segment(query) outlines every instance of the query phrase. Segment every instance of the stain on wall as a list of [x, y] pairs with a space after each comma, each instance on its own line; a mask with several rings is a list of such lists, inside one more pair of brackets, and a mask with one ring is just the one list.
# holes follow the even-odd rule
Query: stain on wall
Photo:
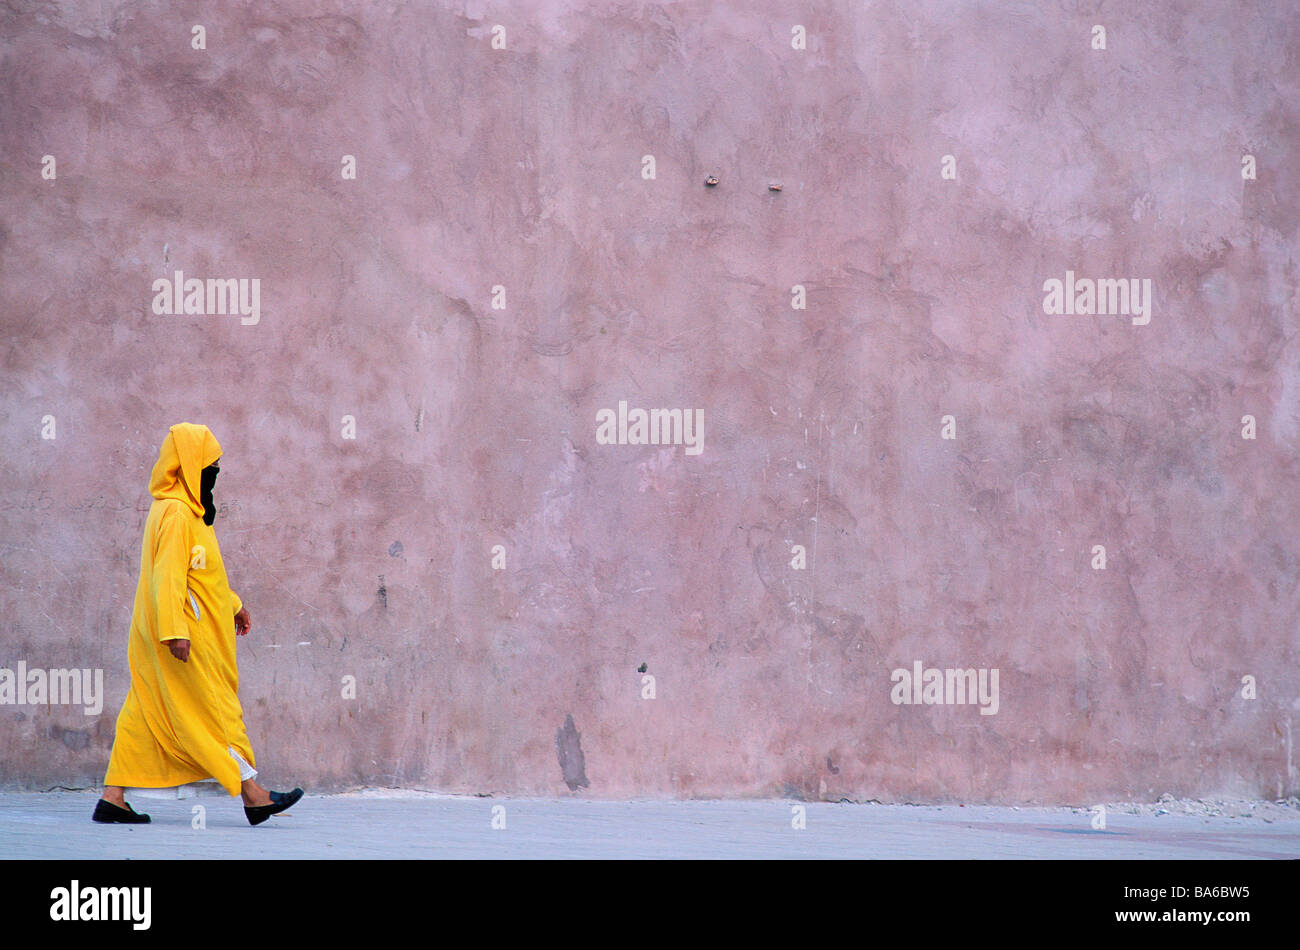
[[[1101, 5], [968, 2], [832, 3], [797, 12], [774, 0], [656, 4], [555, 0], [503, 10], [483, 4], [10, 4], [0, 15], [0, 612], [0, 665], [104, 669], [105, 710], [90, 720], [77, 707], [0, 705], [0, 784], [30, 788], [101, 781], [127, 682], [126, 640], [151, 468], [168, 424], [201, 421], [223, 442], [217, 537], [254, 629], [239, 645], [241, 697], [263, 775], [318, 790], [369, 783], [532, 795], [1077, 802], [1163, 794], [1295, 794], [1300, 632], [1300, 336], [1296, 325], [1300, 24], [1283, 6], [1211, 2]], [[1149, 323], [1122, 314], [1045, 313], [1045, 281], [1150, 279]], [[894, 670], [999, 670], [998, 706], [894, 702]], [[598, 441], [599, 412], [702, 412], [701, 449]], [[155, 313], [155, 280], [258, 281], [258, 313]], [[643, 698], [639, 663], [655, 671], [654, 699]]]
[[556, 733], [557, 756], [564, 782], [572, 792], [581, 787], [589, 787], [589, 782], [585, 773], [585, 758], [582, 751], [580, 734], [577, 730], [572, 715], [566, 714], [565, 723]]

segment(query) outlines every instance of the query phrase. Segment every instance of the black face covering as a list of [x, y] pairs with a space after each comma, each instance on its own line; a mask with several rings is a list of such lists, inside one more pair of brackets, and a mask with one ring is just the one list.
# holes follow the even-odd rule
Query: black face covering
[[216, 509], [213, 497], [213, 490], [219, 469], [216, 463], [201, 470], [201, 487], [200, 500], [204, 507], [204, 514], [203, 519], [205, 524], [211, 526], [215, 521]]

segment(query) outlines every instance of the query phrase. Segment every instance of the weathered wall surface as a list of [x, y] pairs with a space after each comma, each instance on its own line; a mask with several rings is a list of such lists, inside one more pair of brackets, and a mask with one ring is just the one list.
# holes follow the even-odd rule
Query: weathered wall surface
[[[217, 536], [255, 628], [239, 646], [245, 714], [266, 780], [324, 789], [371, 782], [488, 793], [1085, 802], [1111, 796], [1296, 793], [1300, 376], [1296, 247], [1300, 204], [1300, 25], [1284, 3], [872, 3], [639, 3], [556, 1], [534, 4], [21, 3], [0, 12], [0, 572], [0, 667], [103, 668], [107, 700], [98, 717], [64, 705], [0, 705], [0, 784], [29, 787], [98, 783], [128, 683], [125, 646], [151, 467], [169, 423], [205, 422], [224, 444]], [[1044, 313], [1044, 281], [1077, 277], [1151, 280], [1151, 317]], [[260, 317], [154, 313], [154, 279], [258, 278]], [[703, 447], [600, 444], [597, 412], [628, 407], [702, 410]], [[891, 673], [923, 667], [999, 670], [998, 706], [893, 703]]]

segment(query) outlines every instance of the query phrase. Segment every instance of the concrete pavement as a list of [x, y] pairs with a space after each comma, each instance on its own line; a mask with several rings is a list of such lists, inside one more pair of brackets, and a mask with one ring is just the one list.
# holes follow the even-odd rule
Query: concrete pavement
[[[289, 812], [255, 829], [247, 825], [239, 801], [220, 796], [177, 801], [133, 799], [134, 806], [154, 818], [149, 826], [101, 826], [90, 822], [95, 792], [0, 793], [0, 857], [21, 859], [298, 858], [308, 859], [403, 858], [708, 858], [1129, 859], [1300, 858], [1300, 810], [1292, 805], [1264, 803], [1219, 808], [1108, 805], [1105, 830], [1093, 829], [1093, 814], [1084, 809], [975, 806], [925, 806], [777, 801], [609, 801], [457, 797], [407, 791], [366, 790], [344, 794], [309, 796]], [[806, 828], [794, 829], [799, 804], [805, 809]]]

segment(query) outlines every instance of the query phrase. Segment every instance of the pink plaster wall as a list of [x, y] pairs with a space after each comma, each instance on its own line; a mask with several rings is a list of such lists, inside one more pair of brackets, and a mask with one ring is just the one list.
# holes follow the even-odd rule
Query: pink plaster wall
[[[15, 3], [0, 12], [0, 614], [0, 666], [103, 668], [108, 702], [98, 718], [71, 707], [0, 706], [0, 784], [38, 788], [99, 782], [127, 684], [125, 645], [151, 466], [169, 423], [206, 422], [224, 444], [218, 537], [255, 629], [239, 649], [247, 726], [268, 782], [326, 789], [371, 782], [467, 792], [624, 797], [762, 796], [1000, 802], [1231, 792], [1272, 797], [1300, 791], [1291, 740], [1299, 728], [1300, 335], [1296, 315], [1300, 165], [1300, 25], [1287, 4], [898, 2], [550, 3]], [[704, 451], [596, 443], [596, 412], [619, 404], [703, 410]], [[259, 278], [261, 319], [152, 313], [152, 282], [179, 269], [191, 277]], [[999, 669], [999, 710], [891, 703], [891, 670], [913, 665]], [[1152, 319], [1044, 314], [1043, 281], [1078, 276], [1151, 279]], [[656, 699], [642, 699], [641, 663], [655, 676]], [[191, 25], [205, 25], [207, 50], [191, 49]], [[357, 180], [341, 178], [342, 155], [356, 155]], [[1242, 180], [1242, 155], [1256, 156], [1258, 179]], [[1107, 28], [1107, 49], [1090, 49], [1093, 24]], [[1258, 439], [1240, 437], [1244, 414], [1257, 418]], [[807, 569], [792, 569], [792, 545], [807, 547]], [[492, 25], [506, 27], [506, 50], [491, 49]]]

